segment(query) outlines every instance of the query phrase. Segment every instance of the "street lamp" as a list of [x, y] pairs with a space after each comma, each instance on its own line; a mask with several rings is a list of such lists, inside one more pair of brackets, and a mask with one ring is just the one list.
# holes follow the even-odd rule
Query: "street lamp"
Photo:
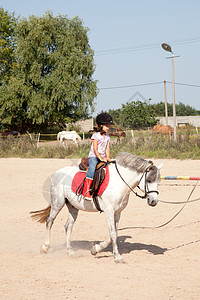
[[170, 45], [165, 43], [164, 43], [161, 45], [164, 50], [172, 53], [172, 56], [171, 57], [167, 57], [167, 59], [171, 59], [172, 61], [172, 80], [173, 96], [173, 115], [174, 127], [173, 125], [174, 129], [174, 139], [176, 143], [176, 115], [175, 98], [175, 90], [174, 73], [174, 58], [179, 57], [180, 56], [175, 56]]

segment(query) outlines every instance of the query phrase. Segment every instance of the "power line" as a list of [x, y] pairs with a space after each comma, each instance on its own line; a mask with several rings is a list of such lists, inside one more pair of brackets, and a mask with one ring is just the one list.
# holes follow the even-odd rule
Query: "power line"
[[[181, 83], [175, 82], [176, 85], [179, 85], [193, 87], [198, 87], [199, 89], [200, 85], [193, 84]], [[168, 83], [172, 84], [172, 82], [170, 81], [165, 81]]]
[[[157, 43], [148, 44], [144, 45], [138, 45], [130, 47], [115, 48], [111, 49], [100, 50], [95, 52], [95, 56], [105, 55], [110, 54], [116, 54], [126, 52], [135, 51], [146, 50], [159, 47], [162, 44], [157, 42]], [[191, 43], [200, 42], [200, 36], [196, 37], [183, 39], [174, 40], [168, 42], [174, 45], [178, 45]]]
[[136, 84], [132, 85], [121, 86], [109, 87], [105, 87], [99, 88], [99, 90], [103, 90], [114, 89], [131, 88], [132, 87], [145, 86], [150, 85], [161, 84], [164, 82], [153, 82], [149, 83]]
[[[156, 82], [145, 83], [129, 85], [120, 86], [104, 87], [98, 89], [100, 90], [104, 90], [119, 89], [135, 87], [146, 86], [159, 84], [163, 84], [165, 82], [161, 81]], [[179, 85], [192, 87], [196, 87], [200, 88], [200, 85], [184, 83], [181, 83], [175, 82], [175, 85]], [[172, 84], [172, 82], [170, 81], [165, 81], [168, 83]]]
[[110, 54], [116, 54], [125, 52], [129, 52], [143, 50], [155, 48], [157, 48], [160, 44], [156, 43], [158, 44], [145, 45], [142, 45], [131, 47], [120, 48], [104, 50], [96, 51], [95, 57], [96, 56], [98, 56]]

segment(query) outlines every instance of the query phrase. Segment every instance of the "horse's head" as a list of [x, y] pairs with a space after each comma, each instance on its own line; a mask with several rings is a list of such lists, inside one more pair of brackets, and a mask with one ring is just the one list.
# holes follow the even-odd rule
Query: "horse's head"
[[152, 163], [151, 165], [147, 167], [140, 180], [139, 185], [138, 185], [141, 190], [144, 191], [145, 195], [144, 196], [147, 200], [148, 205], [153, 207], [157, 205], [158, 201], [158, 184], [160, 180], [160, 168], [163, 166], [161, 165], [157, 167]]
[[76, 136], [79, 141], [81, 140], [81, 138], [79, 134], [76, 135]]
[[126, 136], [126, 134], [123, 130], [121, 135], [125, 138]]

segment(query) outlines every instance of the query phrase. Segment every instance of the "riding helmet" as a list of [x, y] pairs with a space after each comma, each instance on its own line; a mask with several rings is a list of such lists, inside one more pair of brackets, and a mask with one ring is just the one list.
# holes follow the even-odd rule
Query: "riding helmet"
[[96, 119], [96, 123], [99, 125], [110, 124], [110, 125], [114, 125], [113, 119], [112, 118], [109, 114], [105, 113], [102, 113], [98, 115]]

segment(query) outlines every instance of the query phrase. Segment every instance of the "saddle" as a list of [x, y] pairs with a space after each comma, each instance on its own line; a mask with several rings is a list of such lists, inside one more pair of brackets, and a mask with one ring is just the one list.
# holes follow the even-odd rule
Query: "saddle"
[[[103, 182], [105, 178], [106, 170], [106, 165], [108, 165], [104, 162], [99, 162], [96, 167], [95, 173], [91, 187], [91, 192], [90, 192], [93, 198], [98, 195], [100, 187]], [[79, 165], [79, 169], [82, 171], [87, 171], [89, 167], [89, 158], [83, 158], [82, 157], [81, 162]], [[108, 172], [108, 168], [107, 166], [107, 170]], [[84, 186], [84, 181], [83, 184]]]
[[[100, 162], [97, 166], [92, 184], [90, 193], [93, 199], [93, 201], [97, 209], [101, 212], [102, 212], [101, 207], [100, 209], [98, 198], [97, 196], [101, 195], [103, 193], [107, 187], [109, 182], [109, 169], [106, 162]], [[83, 158], [80, 163], [79, 166], [80, 171], [77, 172], [74, 177], [72, 181], [71, 189], [77, 196], [82, 195], [83, 188], [87, 172], [87, 170], [89, 166], [89, 159], [87, 158]]]
[[[83, 171], [87, 171], [89, 167], [89, 158], [83, 158], [82, 157], [81, 162], [79, 165], [79, 169]], [[98, 170], [105, 167], [106, 165], [106, 163], [104, 162], [99, 162], [96, 167], [96, 170]]]

